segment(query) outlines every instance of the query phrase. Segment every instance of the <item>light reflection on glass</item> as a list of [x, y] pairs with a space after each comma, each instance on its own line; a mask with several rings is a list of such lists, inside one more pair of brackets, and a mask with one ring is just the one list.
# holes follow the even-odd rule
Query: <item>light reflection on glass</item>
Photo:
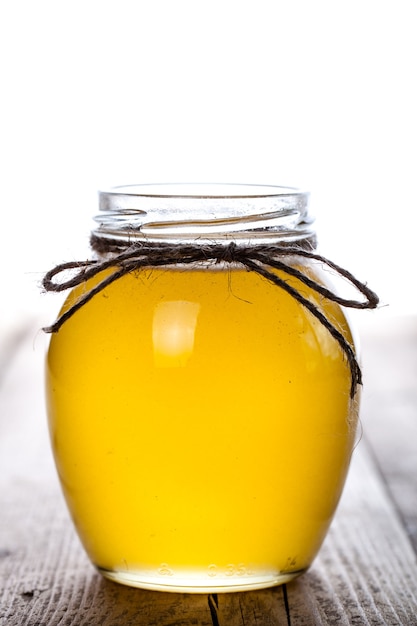
[[187, 363], [193, 352], [195, 336], [195, 332], [200, 305], [197, 303], [186, 301], [170, 301], [159, 303], [154, 312], [152, 337], [153, 337], [154, 360], [156, 367], [184, 367]]

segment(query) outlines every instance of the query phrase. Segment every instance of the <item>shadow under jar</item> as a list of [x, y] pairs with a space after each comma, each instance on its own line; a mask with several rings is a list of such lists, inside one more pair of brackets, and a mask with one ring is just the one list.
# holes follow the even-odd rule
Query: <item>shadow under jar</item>
[[[62, 488], [77, 531], [92, 562], [109, 579], [132, 586], [167, 591], [224, 592], [267, 587], [287, 582], [307, 569], [321, 546], [341, 494], [355, 439], [359, 393], [351, 393], [351, 368], [342, 348], [322, 322], [286, 290], [239, 260], [239, 253], [262, 250], [324, 286], [328, 276], [313, 259], [295, 253], [314, 249], [315, 238], [308, 212], [308, 194], [291, 188], [238, 185], [135, 185], [100, 192], [100, 216], [91, 241], [99, 256], [84, 271], [101, 270], [71, 290], [60, 315], [76, 307], [61, 326], [53, 329], [47, 360], [47, 400], [52, 446]], [[340, 307], [286, 271], [269, 266], [268, 271], [296, 290], [327, 318], [354, 351], [351, 330]], [[108, 284], [77, 308], [77, 302], [104, 280]], [[132, 266], [123, 266], [123, 259], [133, 250]]]

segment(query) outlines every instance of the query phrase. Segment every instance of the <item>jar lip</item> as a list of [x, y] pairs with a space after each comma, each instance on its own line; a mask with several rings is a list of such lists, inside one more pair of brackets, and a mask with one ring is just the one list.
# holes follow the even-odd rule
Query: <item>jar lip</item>
[[98, 226], [92, 234], [101, 237], [136, 240], [175, 241], [195, 240], [200, 237], [215, 238], [225, 241], [233, 238], [237, 241], [282, 239], [297, 240], [311, 236], [313, 220], [308, 212], [309, 193], [293, 187], [272, 185], [221, 183], [162, 183], [150, 184], [122, 185], [99, 191], [99, 214], [94, 218]]
[[138, 184], [121, 185], [103, 189], [99, 191], [100, 196], [107, 195], [120, 195], [134, 197], [167, 198], [214, 199], [241, 199], [268, 198], [292, 196], [309, 196], [309, 192], [300, 188], [288, 186], [265, 184], [247, 183], [140, 183]]

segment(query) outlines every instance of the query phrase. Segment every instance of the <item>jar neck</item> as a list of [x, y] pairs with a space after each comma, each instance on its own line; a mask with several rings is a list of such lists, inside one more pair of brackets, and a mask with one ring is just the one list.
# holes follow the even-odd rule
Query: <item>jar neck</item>
[[313, 221], [308, 212], [309, 193], [288, 187], [253, 185], [215, 184], [162, 184], [158, 185], [137, 185], [117, 187], [99, 192], [99, 215], [94, 218], [98, 225], [93, 231], [93, 237], [133, 243], [200, 244], [205, 245], [213, 243], [226, 245], [232, 241], [239, 245], [269, 245], [298, 243], [304, 244], [315, 240]]

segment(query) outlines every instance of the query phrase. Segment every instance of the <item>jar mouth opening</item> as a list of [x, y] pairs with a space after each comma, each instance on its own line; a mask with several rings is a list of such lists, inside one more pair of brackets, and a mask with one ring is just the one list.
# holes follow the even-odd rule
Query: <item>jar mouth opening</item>
[[142, 241], [195, 241], [202, 238], [224, 242], [234, 240], [241, 244], [254, 240], [280, 240], [295, 241], [311, 237], [314, 232], [311, 227], [313, 220], [308, 213], [309, 193], [293, 187], [273, 185], [222, 183], [164, 183], [160, 184], [142, 184], [118, 186], [99, 192], [99, 204], [100, 214], [94, 218], [98, 226], [92, 233], [98, 237]]
[[112, 196], [120, 195], [134, 197], [193, 199], [223, 199], [268, 198], [288, 196], [293, 196], [308, 195], [308, 192], [295, 187], [272, 185], [241, 183], [159, 183], [155, 184], [141, 184], [123, 185], [101, 190], [99, 193]]

